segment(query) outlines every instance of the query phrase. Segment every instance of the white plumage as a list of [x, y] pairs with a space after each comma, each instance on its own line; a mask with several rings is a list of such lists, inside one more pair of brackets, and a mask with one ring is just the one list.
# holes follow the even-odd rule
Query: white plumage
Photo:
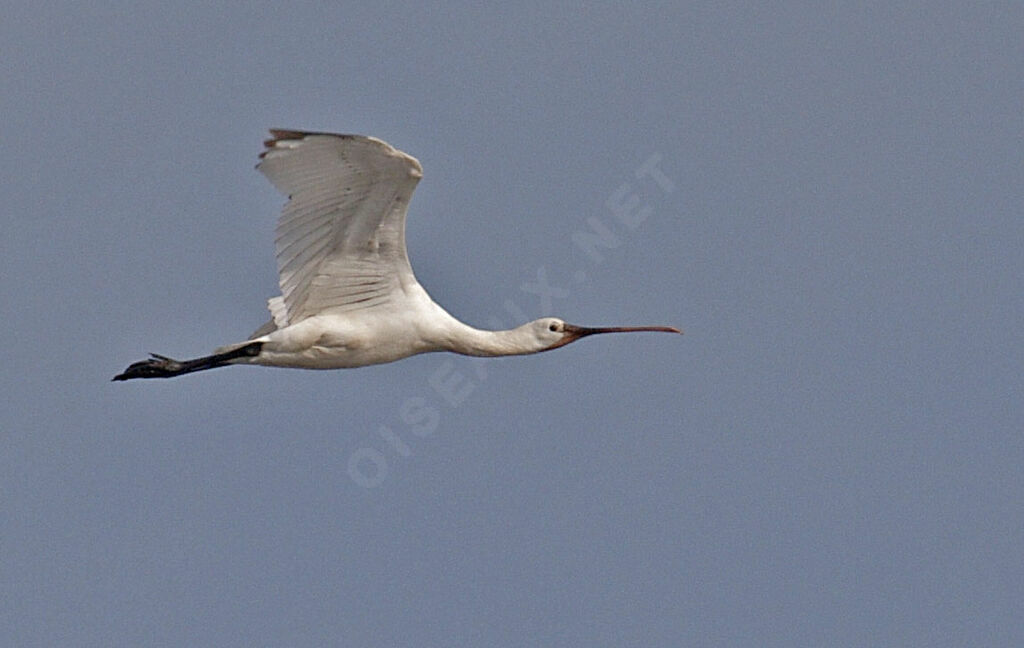
[[274, 235], [281, 295], [267, 301], [272, 318], [246, 341], [219, 348], [211, 355], [181, 362], [159, 355], [133, 364], [113, 379], [168, 377], [235, 363], [317, 369], [348, 368], [394, 361], [418, 353], [447, 350], [469, 355], [488, 356], [526, 354], [553, 349], [590, 334], [633, 331], [680, 332], [670, 327], [589, 328], [570, 325], [557, 318], [543, 318], [506, 331], [482, 331], [463, 324], [437, 305], [416, 280], [406, 254], [405, 220], [410, 198], [423, 173], [418, 160], [373, 137], [281, 130], [273, 130], [257, 167], [287, 199]]

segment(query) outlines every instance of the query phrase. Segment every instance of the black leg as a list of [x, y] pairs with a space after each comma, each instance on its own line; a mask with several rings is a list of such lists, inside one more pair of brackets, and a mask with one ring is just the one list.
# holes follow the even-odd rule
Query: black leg
[[254, 342], [227, 352], [202, 357], [189, 360], [179, 361], [157, 354], [151, 354], [151, 358], [131, 364], [124, 372], [115, 376], [112, 380], [120, 381], [138, 378], [167, 378], [198, 371], [229, 365], [231, 360], [241, 357], [253, 357], [258, 355], [262, 346], [263, 342]]

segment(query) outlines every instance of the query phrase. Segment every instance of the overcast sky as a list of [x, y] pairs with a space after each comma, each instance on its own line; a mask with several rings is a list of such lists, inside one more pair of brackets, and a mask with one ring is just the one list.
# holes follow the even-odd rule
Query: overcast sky
[[[144, 1], [126, 4], [8, 2], [0, 22], [3, 214], [0, 241], [0, 301], [5, 329], [0, 352], [0, 635], [9, 646], [1024, 646], [1024, 376], [1023, 10], [1018, 3], [666, 3], [656, 8], [429, 7], [424, 3], [316, 3], [188, 4]], [[353, 371], [320, 372], [234, 367], [169, 380], [110, 383], [110, 377], [150, 351], [187, 358], [244, 338], [267, 319], [265, 299], [278, 293], [272, 239], [281, 198], [253, 168], [268, 126], [372, 134], [419, 158], [426, 172], [409, 209], [408, 250], [421, 284], [451, 313], [478, 327], [509, 326], [546, 314], [584, 325], [673, 325], [686, 335], [606, 336], [533, 357], [482, 360], [435, 354]]]

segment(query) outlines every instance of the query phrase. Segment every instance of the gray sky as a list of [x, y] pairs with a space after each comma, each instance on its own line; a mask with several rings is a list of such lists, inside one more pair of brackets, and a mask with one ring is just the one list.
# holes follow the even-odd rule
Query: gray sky
[[[1024, 460], [1022, 366], [1023, 9], [1017, 4], [823, 3], [666, 3], [659, 8], [569, 10], [385, 4], [366, 10], [335, 3], [270, 3], [234, 10], [151, 2], [114, 4], [14, 2], [0, 23], [3, 217], [0, 294], [3, 313], [0, 508], [2, 519], [0, 635], [9, 646], [293, 645], [1004, 646], [1024, 644]], [[534, 357], [492, 360], [430, 355], [356, 371], [314, 372], [240, 367], [164, 381], [108, 382], [111, 376], [150, 351], [186, 358], [244, 338], [266, 319], [265, 299], [277, 293], [271, 234], [282, 199], [253, 168], [266, 128], [272, 126], [373, 134], [416, 156], [426, 169], [408, 217], [410, 257], [422, 283], [448, 311], [478, 327], [553, 314], [579, 324], [663, 324], [683, 327], [687, 335], [607, 336]]]

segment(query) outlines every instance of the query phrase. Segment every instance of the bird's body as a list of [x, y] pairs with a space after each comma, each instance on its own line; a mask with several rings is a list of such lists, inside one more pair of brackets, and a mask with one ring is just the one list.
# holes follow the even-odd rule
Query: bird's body
[[435, 303], [414, 277], [405, 249], [405, 219], [409, 201], [423, 171], [417, 160], [373, 137], [273, 130], [257, 168], [288, 198], [277, 227], [275, 240], [281, 296], [268, 300], [272, 318], [246, 341], [222, 347], [209, 356], [180, 362], [160, 355], [135, 363], [113, 379], [166, 377], [232, 364], [245, 364], [312, 369], [343, 369], [390, 362], [420, 353], [446, 351], [478, 356], [520, 355], [549, 350], [594, 333], [637, 331], [680, 332], [670, 327], [588, 328], [569, 325], [556, 318], [543, 318], [506, 331], [482, 331], [460, 322]]

